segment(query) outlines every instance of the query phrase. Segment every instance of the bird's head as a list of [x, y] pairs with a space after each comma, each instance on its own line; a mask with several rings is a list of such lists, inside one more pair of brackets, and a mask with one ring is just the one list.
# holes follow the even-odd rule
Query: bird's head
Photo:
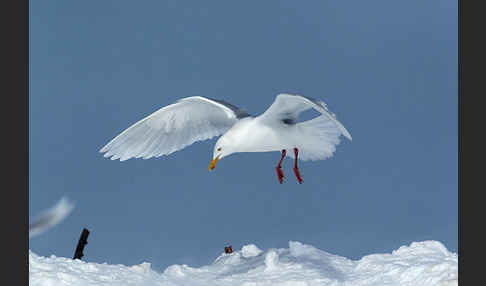
[[234, 153], [233, 147], [232, 144], [229, 144], [229, 140], [223, 136], [216, 143], [214, 147], [213, 154], [213, 158], [210, 163], [209, 168], [210, 172], [211, 171], [215, 168], [217, 162], [221, 159], [233, 153]]

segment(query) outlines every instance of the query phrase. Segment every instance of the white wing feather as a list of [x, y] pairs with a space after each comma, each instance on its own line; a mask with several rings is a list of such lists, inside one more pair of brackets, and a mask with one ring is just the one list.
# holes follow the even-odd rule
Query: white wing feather
[[[340, 141], [339, 138], [341, 134], [352, 141], [351, 135], [337, 119], [335, 115], [328, 110], [326, 104], [320, 100], [298, 95], [283, 94], [279, 94], [272, 105], [258, 118], [262, 123], [275, 128], [286, 126], [280, 129], [285, 135], [283, 141], [288, 142], [286, 148], [290, 149], [287, 153], [289, 157], [294, 158], [293, 147], [299, 148], [299, 153], [298, 158], [304, 161], [309, 160], [322, 160], [331, 157]], [[297, 119], [300, 113], [311, 108], [317, 110], [321, 115], [313, 119], [297, 123]]]
[[209, 139], [224, 133], [240, 118], [248, 116], [246, 112], [226, 102], [198, 96], [194, 96], [181, 99], [174, 103], [160, 109], [129, 127], [103, 147], [99, 152], [106, 152], [103, 157], [111, 157], [112, 160], [119, 159], [122, 161], [132, 158], [141, 158], [146, 159], [170, 154], [192, 144], [197, 141]]
[[338, 121], [335, 114], [329, 111], [326, 104], [321, 100], [299, 95], [283, 94], [278, 94], [274, 102], [260, 117], [264, 121], [270, 122], [275, 121], [289, 120], [294, 121], [298, 118], [299, 114], [304, 111], [313, 108], [322, 114], [340, 130], [341, 134], [350, 140], [352, 140], [351, 136], [344, 126]]
[[72, 211], [74, 207], [74, 203], [70, 201], [67, 197], [62, 197], [58, 203], [55, 206], [48, 210], [43, 212], [36, 220], [29, 224], [29, 239], [42, 233], [59, 223]]

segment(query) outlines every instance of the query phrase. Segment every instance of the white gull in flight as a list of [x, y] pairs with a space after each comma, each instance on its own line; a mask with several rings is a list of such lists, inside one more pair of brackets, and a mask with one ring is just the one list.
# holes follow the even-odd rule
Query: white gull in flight
[[[170, 154], [198, 141], [205, 140], [221, 135], [214, 146], [213, 157], [208, 168], [212, 171], [218, 161], [228, 155], [239, 152], [263, 152], [278, 151], [282, 153], [276, 169], [278, 180], [282, 184], [284, 176], [281, 166], [282, 161], [286, 155], [294, 159], [294, 172], [299, 184], [303, 181], [297, 165], [297, 160], [322, 160], [331, 157], [339, 140], [340, 134], [352, 141], [351, 135], [329, 110], [324, 102], [320, 100], [299, 95], [279, 94], [271, 106], [262, 114], [255, 117], [251, 116], [245, 111], [225, 101], [198, 96], [183, 98], [174, 103], [160, 109], [129, 127], [103, 147], [99, 152], [106, 152], [103, 157], [111, 157], [111, 161], [118, 159], [122, 161], [132, 158], [141, 158], [146, 159]], [[298, 122], [299, 114], [310, 109], [318, 111], [320, 115], [310, 120]]]

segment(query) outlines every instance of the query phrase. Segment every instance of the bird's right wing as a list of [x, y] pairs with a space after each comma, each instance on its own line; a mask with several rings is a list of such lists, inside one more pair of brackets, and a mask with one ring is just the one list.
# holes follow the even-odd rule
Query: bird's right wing
[[194, 96], [181, 99], [174, 103], [160, 109], [129, 127], [103, 147], [99, 152], [106, 152], [103, 157], [111, 157], [111, 160], [119, 159], [122, 161], [132, 158], [141, 158], [146, 159], [170, 154], [192, 144], [197, 141], [209, 139], [222, 134], [228, 130], [241, 118], [249, 116], [245, 111], [229, 103], [222, 101], [199, 96]]
[[258, 117], [264, 122], [271, 123], [279, 121], [295, 122], [300, 114], [304, 111], [310, 109], [314, 109], [323, 115], [325, 119], [323, 119], [336, 127], [341, 134], [350, 140], [352, 140], [351, 136], [344, 126], [337, 120], [336, 115], [329, 111], [326, 104], [321, 100], [309, 97], [299, 95], [283, 94], [278, 94], [271, 106], [261, 115]]
[[[343, 125], [339, 122], [334, 114], [330, 112], [325, 103], [321, 100], [299, 95], [283, 94], [278, 94], [271, 106], [261, 115], [257, 119], [262, 123], [271, 126], [292, 126], [296, 127], [288, 130], [287, 140], [292, 141], [292, 145], [300, 150], [298, 158], [302, 160], [322, 160], [331, 157], [336, 149], [335, 146], [340, 143], [339, 138], [342, 135], [352, 141], [352, 137]], [[322, 114], [310, 120], [298, 122], [299, 117], [301, 113], [312, 108]], [[293, 152], [289, 152], [288, 156], [295, 158]]]

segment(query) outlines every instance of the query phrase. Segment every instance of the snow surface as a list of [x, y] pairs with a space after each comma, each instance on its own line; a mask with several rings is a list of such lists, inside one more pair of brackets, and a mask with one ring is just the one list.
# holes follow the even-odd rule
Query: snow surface
[[74, 286], [81, 285], [103, 286], [120, 285], [166, 285], [170, 286], [189, 285], [193, 286], [204, 285], [222, 286], [227, 285], [256, 286], [273, 285], [294, 286], [335, 285], [411, 285], [415, 286], [426, 285], [458, 285], [458, 255], [447, 250], [442, 243], [435, 241], [414, 242], [407, 246], [403, 246], [391, 253], [368, 255], [359, 260], [352, 260], [325, 252], [309, 245], [290, 240], [288, 248], [261, 250], [255, 245], [246, 245], [240, 250], [229, 254], [223, 253], [210, 265], [194, 268], [187, 265], [171, 265], [161, 273], [151, 268], [151, 264], [146, 262], [132, 266], [101, 264], [59, 257], [41, 257], [29, 250], [29, 285], [70, 285]]

